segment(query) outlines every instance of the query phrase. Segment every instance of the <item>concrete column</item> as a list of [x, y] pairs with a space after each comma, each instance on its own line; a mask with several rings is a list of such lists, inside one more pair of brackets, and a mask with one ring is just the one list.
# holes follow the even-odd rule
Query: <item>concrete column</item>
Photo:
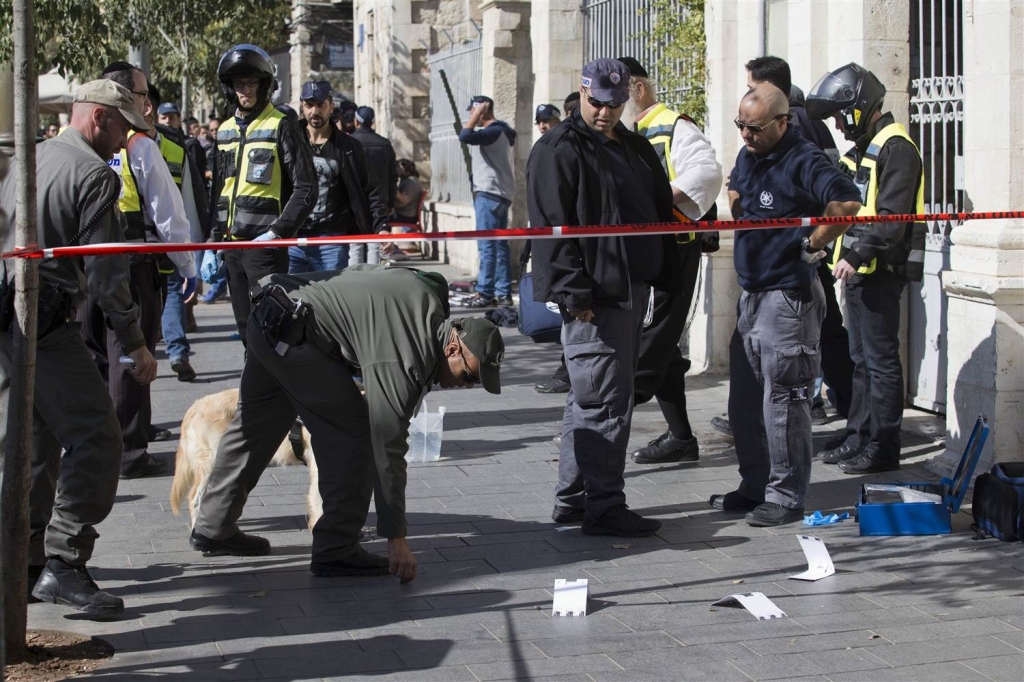
[[[509, 226], [523, 226], [527, 222], [525, 169], [532, 143], [533, 109], [533, 54], [531, 40], [531, 3], [525, 0], [487, 0], [479, 5], [482, 15], [482, 73], [481, 92], [494, 100], [495, 117], [508, 123], [517, 133], [514, 156], [516, 187], [509, 217]], [[477, 250], [475, 242], [448, 244], [447, 252], [452, 263], [476, 270]], [[518, 275], [518, 257], [523, 244], [517, 241], [511, 243], [513, 279]]]
[[[946, 452], [929, 464], [936, 473], [949, 474], [956, 466], [979, 412], [988, 417], [992, 432], [978, 472], [983, 472], [995, 461], [1024, 461], [1024, 220], [971, 221], [951, 231], [950, 270], [943, 273], [943, 287], [949, 296], [948, 317]], [[965, 180], [970, 206], [979, 211], [1020, 210], [1024, 205], [1024, 161], [1019, 144], [1024, 134], [1024, 114], [1018, 94], [1024, 89], [1024, 50], [1019, 37], [1024, 34], [1024, 9], [1019, 2], [989, 1], [966, 4], [964, 26], [964, 132]]]
[[[583, 23], [582, 0], [538, 0], [532, 3], [531, 30], [531, 39], [533, 47], [533, 69], [534, 78], [533, 107], [546, 103], [555, 104], [562, 111], [565, 97], [578, 88], [583, 59]], [[533, 141], [540, 135], [534, 131]]]

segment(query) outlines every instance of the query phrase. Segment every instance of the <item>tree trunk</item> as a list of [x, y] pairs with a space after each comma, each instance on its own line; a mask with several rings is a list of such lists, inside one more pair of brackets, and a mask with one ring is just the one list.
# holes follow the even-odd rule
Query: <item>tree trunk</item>
[[[12, 327], [12, 350], [2, 491], [2, 526], [4, 625], [4, 639], [7, 653], [24, 649], [27, 625], [27, 579], [29, 524], [28, 506], [31, 462], [34, 452], [32, 429], [38, 296], [38, 260], [21, 258], [14, 261], [16, 286], [15, 321]], [[38, 115], [38, 84], [34, 59], [35, 32], [33, 0], [13, 0], [14, 50], [14, 128], [17, 193], [15, 212], [16, 246], [26, 246], [38, 242], [35, 178], [36, 174], [35, 140]]]

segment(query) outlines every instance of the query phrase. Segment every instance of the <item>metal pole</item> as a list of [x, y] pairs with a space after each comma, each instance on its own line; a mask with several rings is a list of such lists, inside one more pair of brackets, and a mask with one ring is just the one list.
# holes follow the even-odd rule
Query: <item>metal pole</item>
[[[2, 490], [3, 561], [6, 571], [3, 582], [5, 648], [8, 653], [24, 649], [27, 624], [27, 568], [28, 564], [30, 464], [34, 453], [32, 430], [36, 352], [36, 323], [38, 303], [38, 263], [14, 263], [16, 285], [15, 316], [12, 332], [9, 396]], [[14, 132], [17, 191], [15, 210], [15, 242], [17, 246], [27, 246], [38, 242], [36, 198], [36, 129], [38, 117], [38, 83], [34, 58], [35, 37], [33, 0], [13, 0], [14, 50]]]

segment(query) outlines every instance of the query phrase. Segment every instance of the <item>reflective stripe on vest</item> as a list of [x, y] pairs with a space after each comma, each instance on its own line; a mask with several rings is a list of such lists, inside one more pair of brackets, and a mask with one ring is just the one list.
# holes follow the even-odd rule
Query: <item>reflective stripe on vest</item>
[[[920, 153], [904, 126], [898, 123], [892, 123], [881, 130], [873, 137], [859, 165], [856, 159], [856, 148], [851, 149], [839, 161], [854, 174], [854, 181], [862, 195], [862, 206], [858, 216], [877, 216], [878, 179], [877, 174], [877, 158], [887, 142], [896, 137], [906, 139]], [[917, 281], [923, 268], [924, 223], [913, 223], [910, 227], [911, 233], [908, 246], [909, 254], [906, 265], [908, 278]], [[853, 225], [845, 234], [837, 238], [830, 263], [832, 269], [859, 238], [873, 229], [871, 223]], [[925, 213], [923, 168], [915, 200], [915, 214]], [[878, 266], [877, 257], [857, 268], [858, 274], [867, 275], [875, 272]]]
[[[677, 174], [671, 162], [671, 149], [676, 123], [682, 118], [691, 121], [693, 120], [669, 109], [662, 103], [657, 103], [636, 125], [637, 132], [645, 136], [654, 147], [668, 176], [670, 182], [677, 178]], [[686, 244], [694, 241], [697, 237], [696, 233], [681, 233], [675, 236], [678, 244]], [[691, 222], [681, 211], [673, 207], [673, 212], [679, 222]]]
[[233, 116], [223, 123], [217, 133], [218, 157], [218, 171], [223, 174], [224, 184], [217, 205], [217, 219], [221, 232], [233, 239], [251, 239], [267, 231], [281, 213], [282, 199], [282, 167], [278, 149], [278, 128], [285, 116], [269, 104], [242, 132]]

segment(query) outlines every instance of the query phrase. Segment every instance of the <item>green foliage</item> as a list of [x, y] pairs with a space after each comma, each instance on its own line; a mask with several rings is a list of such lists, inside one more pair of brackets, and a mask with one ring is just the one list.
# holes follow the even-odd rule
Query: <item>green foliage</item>
[[650, 30], [647, 34], [648, 47], [655, 56], [652, 75], [662, 100], [670, 107], [692, 118], [703, 127], [707, 112], [706, 89], [706, 42], [704, 26], [704, 0], [650, 0], [649, 5], [640, 11], [650, 17]]
[[[216, 70], [221, 53], [236, 43], [253, 43], [270, 50], [287, 43], [286, 22], [290, 15], [290, 0], [98, 0], [36, 0], [35, 7], [37, 41], [36, 53], [37, 67], [42, 74], [57, 66], [62, 75], [88, 80], [98, 75], [106, 63], [127, 57], [128, 45], [148, 45], [151, 56], [151, 78], [167, 100], [179, 95], [182, 76], [188, 77], [192, 93], [206, 94], [219, 103]], [[0, 62], [10, 60], [13, 48], [11, 37], [11, 0], [0, 0]]]

